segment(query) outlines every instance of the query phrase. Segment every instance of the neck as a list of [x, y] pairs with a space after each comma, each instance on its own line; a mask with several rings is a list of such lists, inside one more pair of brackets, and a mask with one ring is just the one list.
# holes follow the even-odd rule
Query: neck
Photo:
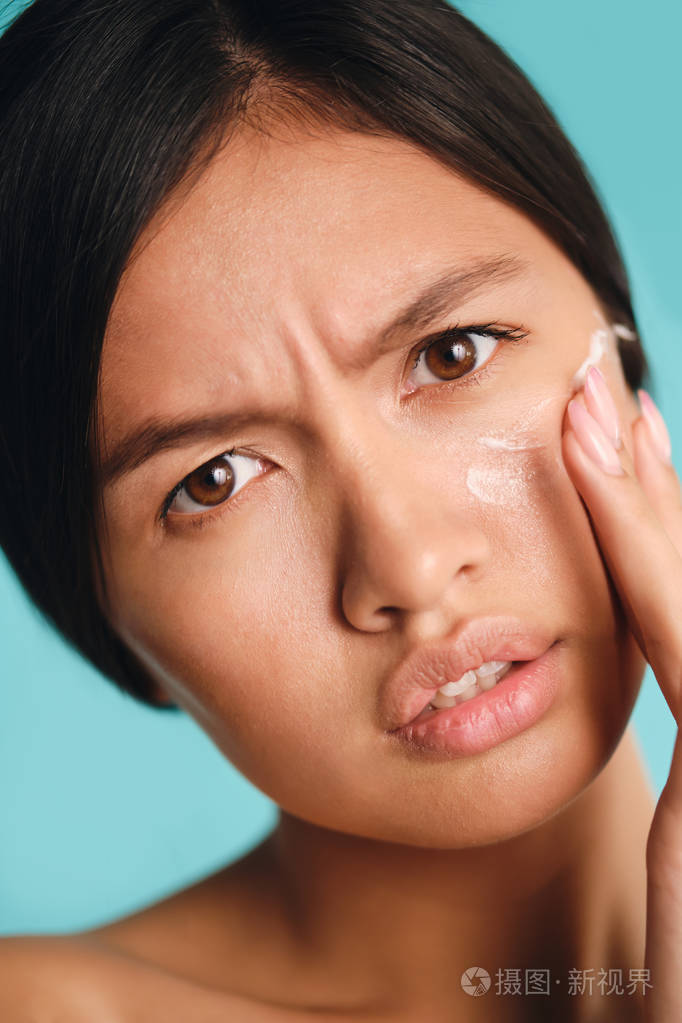
[[495, 982], [496, 970], [518, 969], [523, 982], [525, 968], [549, 969], [556, 988], [567, 989], [569, 968], [622, 968], [625, 982], [630, 968], [643, 966], [646, 893], [645, 846], [654, 804], [634, 738], [628, 730], [603, 772], [566, 808], [539, 827], [507, 841], [477, 849], [441, 850], [397, 845], [330, 831], [283, 813], [269, 843], [301, 957], [337, 974], [345, 991], [352, 986], [372, 1001], [402, 1005], [462, 1005], [461, 974], [470, 966], [484, 966]]

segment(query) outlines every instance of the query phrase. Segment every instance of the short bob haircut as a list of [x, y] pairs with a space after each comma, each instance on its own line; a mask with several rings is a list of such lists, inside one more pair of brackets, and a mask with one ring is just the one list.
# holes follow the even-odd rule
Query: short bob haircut
[[155, 707], [149, 676], [108, 623], [98, 530], [102, 513], [95, 428], [100, 354], [112, 301], [137, 237], [175, 188], [191, 182], [244, 120], [261, 128], [286, 115], [313, 129], [323, 124], [408, 140], [457, 173], [523, 212], [559, 247], [593, 289], [606, 315], [629, 329], [618, 342], [626, 379], [633, 390], [649, 379], [635, 321], [626, 273], [612, 231], [582, 162], [548, 108], [516, 64], [478, 28], [444, 0], [109, 0], [36, 0], [9, 27], [0, 41], [0, 321], [2, 328], [2, 371], [0, 375], [0, 474], [5, 492], [0, 507], [0, 543], [32, 601], [67, 640], [120, 689]]

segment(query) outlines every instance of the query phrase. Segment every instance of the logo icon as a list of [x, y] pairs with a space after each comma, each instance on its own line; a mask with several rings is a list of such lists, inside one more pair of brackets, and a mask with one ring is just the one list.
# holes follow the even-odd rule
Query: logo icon
[[480, 967], [469, 967], [462, 975], [461, 980], [461, 984], [463, 991], [472, 996], [477, 997], [486, 993], [489, 989], [491, 985], [491, 979], [489, 973], [484, 969]]

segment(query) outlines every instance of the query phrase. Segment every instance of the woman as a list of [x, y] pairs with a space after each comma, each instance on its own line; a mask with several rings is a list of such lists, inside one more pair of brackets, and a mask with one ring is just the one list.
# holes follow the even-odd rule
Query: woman
[[[579, 1020], [680, 1019], [682, 779], [679, 745], [656, 812], [627, 726], [647, 658], [679, 722], [681, 527], [678, 484], [663, 420], [644, 390], [645, 364], [618, 249], [580, 161], [519, 69], [470, 22], [439, 0], [242, 3], [231, 0], [37, 0], [0, 41], [3, 378], [1, 469], [12, 497], [0, 515], [1, 544], [35, 603], [99, 670], [143, 702], [188, 711], [230, 761], [282, 808], [274, 833], [235, 864], [136, 915], [71, 937], [11, 938], [1, 943], [3, 1019], [134, 1019]], [[598, 985], [620, 969], [625, 985], [642, 967], [650, 972], [625, 995]], [[594, 990], [571, 990], [571, 971], [591, 971]]]

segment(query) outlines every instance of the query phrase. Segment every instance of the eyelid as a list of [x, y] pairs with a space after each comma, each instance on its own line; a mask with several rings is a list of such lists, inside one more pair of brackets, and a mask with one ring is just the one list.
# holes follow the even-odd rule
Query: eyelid
[[[164, 500], [158, 518], [165, 523], [170, 516], [190, 520], [191, 525], [192, 518], [198, 516], [202, 518], [209, 517], [211, 512], [221, 510], [228, 504], [233, 504], [252, 479], [267, 472], [263, 468], [263, 464], [266, 460], [262, 456], [233, 448], [227, 451], [221, 452], [207, 459], [188, 473], [173, 487]], [[237, 488], [223, 500], [211, 505], [206, 505], [202, 511], [202, 506], [197, 504], [197, 510], [171, 512], [171, 507], [191, 476], [203, 467], [216, 462], [221, 459], [247, 459], [253, 462], [260, 463], [260, 470], [251, 471], [249, 476], [239, 486], [240, 467], [234, 468], [234, 481]], [[189, 501], [194, 500], [187, 494]]]
[[[424, 340], [413, 354], [413, 360], [410, 373], [416, 368], [421, 356], [428, 348], [444, 338], [452, 336], [453, 340], [471, 335], [488, 335], [494, 337], [500, 342], [511, 346], [525, 342], [530, 331], [522, 325], [518, 327], [505, 327], [494, 323], [463, 325], [456, 324], [450, 325], [443, 330], [430, 335]], [[498, 345], [482, 365], [459, 377], [451, 380], [434, 380], [430, 385], [422, 384], [409, 393], [417, 393], [424, 389], [438, 389], [442, 386], [453, 388], [466, 387], [471, 384], [480, 382], [480, 378], [489, 371], [494, 360], [494, 356], [500, 346]]]

